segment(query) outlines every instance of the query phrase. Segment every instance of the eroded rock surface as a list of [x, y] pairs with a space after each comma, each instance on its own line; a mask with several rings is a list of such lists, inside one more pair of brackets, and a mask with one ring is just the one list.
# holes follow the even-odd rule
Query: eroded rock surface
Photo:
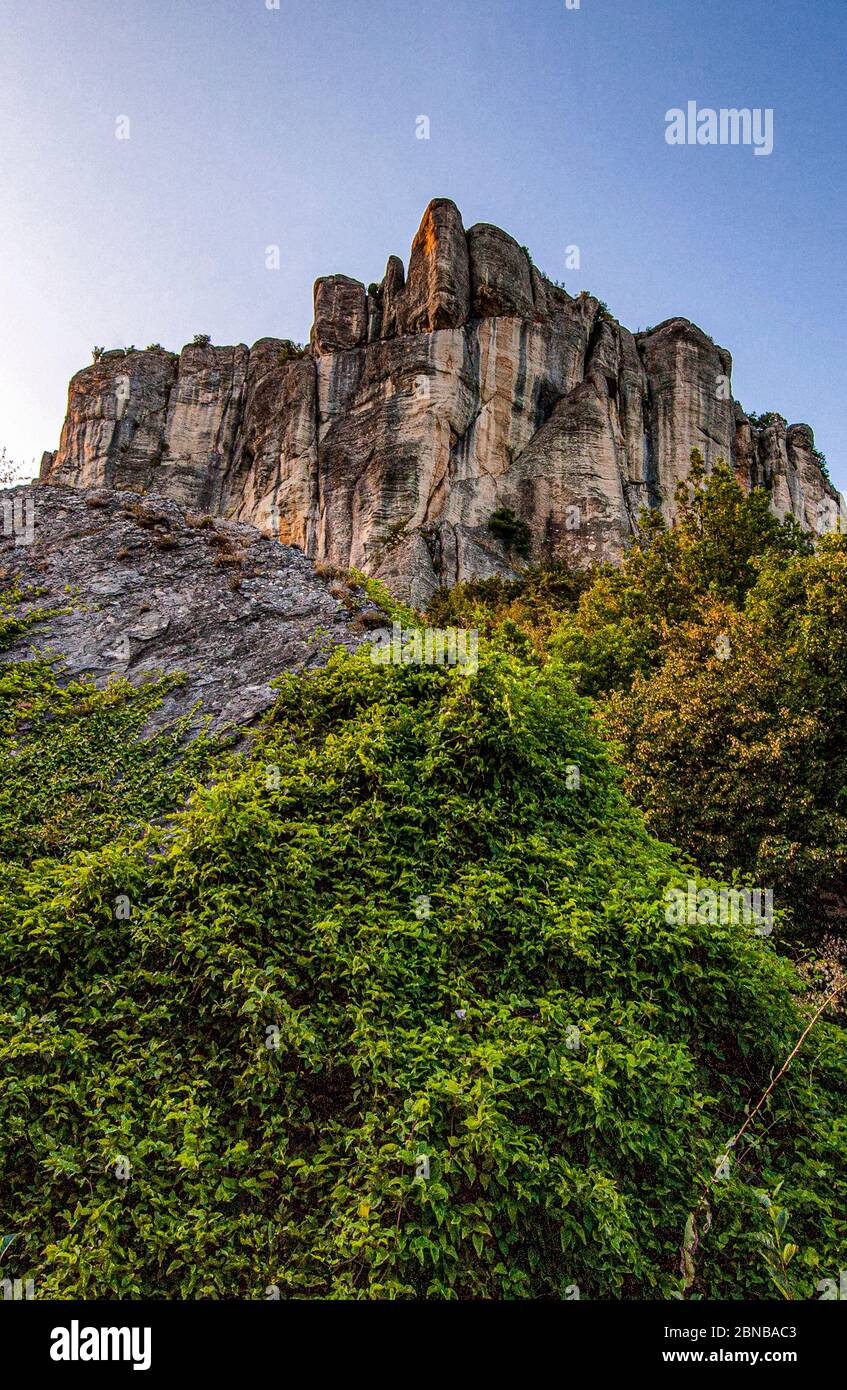
[[675, 318], [634, 336], [585, 291], [575, 298], [544, 276], [510, 235], [486, 223], [464, 230], [458, 209], [446, 198], [429, 204], [413, 244], [407, 274], [398, 256], [390, 256], [383, 282], [369, 288], [344, 274], [320, 278], [315, 287], [315, 322], [306, 351], [281, 339], [263, 338], [251, 348], [191, 344], [179, 357], [160, 351], [108, 353], [73, 378], [59, 450], [44, 455], [42, 479], [79, 486], [148, 489], [236, 521], [249, 523], [319, 559], [345, 568], [354, 565], [383, 579], [399, 597], [423, 606], [438, 586], [469, 577], [513, 573], [524, 561], [488, 528], [493, 513], [507, 506], [530, 529], [530, 560], [564, 559], [575, 564], [618, 559], [637, 532], [643, 507], [659, 507], [672, 522], [676, 487], [688, 474], [691, 449], [700, 449], [708, 469], [724, 457], [745, 487], [768, 486], [775, 511], [818, 533], [847, 522], [843, 501], [822, 473], [811, 429], [776, 417], [751, 422], [731, 396], [731, 355], [685, 318]]
[[30, 606], [68, 610], [33, 629], [2, 655], [3, 662], [27, 659], [37, 650], [60, 658], [67, 677], [92, 676], [100, 685], [119, 675], [137, 684], [155, 675], [184, 671], [187, 684], [169, 694], [150, 724], [158, 728], [202, 701], [201, 715], [211, 715], [214, 729], [249, 723], [274, 702], [270, 681], [286, 671], [301, 671], [324, 664], [333, 647], [355, 649], [384, 618], [360, 591], [329, 583], [299, 549], [272, 541], [255, 528], [188, 513], [172, 499], [109, 489], [85, 491], [67, 487], [39, 485], [0, 493], [23, 521], [32, 505], [31, 544], [20, 544], [21, 534], [0, 534], [0, 586], [40, 589]]

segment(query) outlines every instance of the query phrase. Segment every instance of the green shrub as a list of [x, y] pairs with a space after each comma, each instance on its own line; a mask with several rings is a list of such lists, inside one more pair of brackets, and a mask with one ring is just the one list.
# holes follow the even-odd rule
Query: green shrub
[[620, 566], [574, 577], [554, 570], [529, 570], [516, 581], [486, 580], [439, 593], [429, 607], [431, 620], [474, 626], [511, 650], [563, 661], [581, 692], [594, 698], [608, 734], [619, 742], [630, 793], [646, 812], [651, 828], [701, 864], [739, 871], [773, 891], [793, 913], [796, 934], [816, 950], [821, 926], [842, 932], [847, 908], [847, 751], [842, 714], [847, 642], [847, 543], [842, 536], [825, 537], [814, 548], [793, 519], [778, 521], [763, 490], [744, 493], [726, 464], [717, 464], [707, 479], [701, 455], [694, 454], [688, 483], [679, 489], [677, 523], [669, 529], [657, 515], [642, 517], [641, 537]]
[[510, 549], [520, 554], [527, 554], [531, 543], [531, 532], [529, 526], [517, 517], [510, 508], [504, 506], [497, 509], [489, 518], [488, 529]]
[[[538, 666], [487, 648], [475, 678], [441, 668], [374, 666], [367, 653], [337, 655], [325, 671], [281, 681], [279, 699], [249, 758], [234, 758], [166, 830], [124, 836], [64, 860], [3, 861], [0, 945], [0, 1230], [16, 1231], [16, 1274], [34, 1278], [40, 1297], [152, 1297], [511, 1298], [666, 1297], [678, 1289], [682, 1235], [721, 1149], [801, 1032], [791, 972], [747, 926], [667, 925], [663, 894], [690, 872], [626, 804], [615, 768], [559, 663]], [[770, 1295], [768, 1269], [752, 1260], [767, 1219], [750, 1183], [771, 1191], [781, 1179], [803, 1266], [844, 1267], [844, 1034], [822, 1024], [812, 1062], [791, 1069], [751, 1130], [743, 1161], [713, 1199], [714, 1225], [698, 1256], [695, 1292], [730, 1297]]]
[[753, 412], [748, 413], [748, 419], [752, 427], [760, 431], [766, 429], [779, 422], [786, 424], [785, 419], [777, 412], [770, 411], [760, 414]]
[[280, 361], [284, 362], [302, 359], [305, 355], [306, 351], [305, 347], [301, 344], [296, 343], [291, 340], [284, 340], [280, 348]]
[[832, 481], [826, 456], [821, 450], [815, 448], [811, 451], [816, 460], [825, 479], [830, 482]]

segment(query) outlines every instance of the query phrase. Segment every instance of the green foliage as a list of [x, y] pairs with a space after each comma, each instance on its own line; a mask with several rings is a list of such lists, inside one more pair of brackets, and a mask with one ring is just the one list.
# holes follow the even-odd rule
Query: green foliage
[[77, 850], [101, 847], [133, 825], [146, 826], [147, 822], [184, 804], [195, 781], [208, 768], [213, 746], [203, 735], [188, 742], [194, 718], [190, 712], [155, 737], [145, 737], [144, 727], [168, 691], [181, 684], [181, 678], [173, 676], [136, 688], [124, 679], [115, 679], [102, 691], [89, 679], [61, 683], [51, 662], [36, 660], [0, 667], [0, 856], [26, 865], [41, 857], [63, 858]]
[[[769, 1193], [763, 1191], [756, 1193], [768, 1213], [769, 1229], [759, 1234], [758, 1238], [763, 1250], [765, 1261], [771, 1280], [782, 1298], [791, 1300], [797, 1296], [792, 1290], [792, 1279], [793, 1271], [789, 1268], [798, 1252], [798, 1247], [792, 1243], [783, 1241], [789, 1218], [788, 1210], [776, 1204]], [[773, 1196], [777, 1195], [781, 1184], [778, 1184]]]
[[306, 352], [304, 345], [295, 342], [291, 340], [283, 340], [279, 352], [280, 362], [286, 362], [292, 360], [300, 360], [305, 356]]
[[706, 601], [722, 597], [737, 606], [757, 580], [759, 557], [808, 555], [812, 547], [792, 517], [780, 522], [773, 514], [766, 491], [742, 492], [727, 464], [718, 463], [707, 479], [700, 454], [694, 452], [689, 481], [677, 490], [677, 522], [669, 529], [657, 513], [643, 513], [640, 538], [620, 567], [605, 566], [589, 574], [556, 566], [525, 570], [517, 581], [485, 580], [439, 592], [427, 612], [433, 621], [444, 621], [449, 614], [492, 634], [508, 620], [520, 627], [536, 646], [565, 660], [584, 695], [606, 696], [614, 689], [628, 689], [637, 672], [647, 673], [662, 660], [662, 645], [671, 629], [695, 618]]
[[203, 346], [207, 346], [211, 344], [211, 338], [210, 334], [198, 333], [194, 335], [192, 342], [194, 345]]
[[830, 482], [832, 481], [826, 456], [821, 450], [814, 448], [812, 452], [818, 464], [825, 479]]
[[784, 425], [787, 421], [777, 412], [770, 411], [759, 414], [753, 412], [749, 412], [747, 417], [752, 427], [757, 430], [764, 430], [780, 422]]
[[585, 571], [572, 570], [562, 563], [544, 566], [527, 566], [515, 580], [496, 575], [486, 579], [469, 581], [437, 591], [426, 611], [428, 622], [439, 627], [457, 626], [477, 630], [519, 652], [526, 654], [533, 650], [540, 656], [545, 656], [550, 636], [560, 625], [564, 613], [574, 611], [580, 596], [591, 583], [591, 575]]
[[354, 568], [350, 573], [351, 581], [363, 589], [370, 600], [385, 613], [388, 618], [400, 622], [404, 628], [415, 628], [421, 626], [421, 617], [418, 612], [394, 599], [384, 583]]
[[630, 791], [646, 809], [652, 827], [703, 862], [741, 870], [773, 889], [794, 910], [799, 928], [842, 922], [847, 909], [847, 740], [843, 716], [847, 671], [847, 537], [827, 536], [814, 554], [787, 557], [777, 552], [761, 558], [756, 581], [739, 605], [711, 599], [692, 620], [671, 630], [662, 646], [660, 663], [610, 699], [607, 715], [609, 732], [622, 743]]
[[810, 543], [792, 518], [780, 522], [770, 510], [768, 494], [761, 489], [745, 495], [726, 463], [718, 462], [707, 480], [700, 455], [694, 450], [688, 484], [681, 484], [676, 495], [677, 523], [668, 530], [657, 513], [642, 517], [642, 538], [619, 568], [603, 568], [581, 600], [576, 617], [564, 623], [555, 641], [556, 653], [569, 662], [580, 689], [594, 696], [628, 688], [637, 673], [646, 674], [662, 661], [663, 644], [672, 629], [695, 618], [705, 602], [720, 599], [738, 605], [757, 579], [757, 560], [768, 553], [787, 558], [811, 551]]
[[510, 508], [504, 506], [497, 509], [489, 518], [488, 529], [510, 549], [520, 554], [528, 553], [531, 540], [531, 532], [529, 526], [523, 521], [518, 518]]
[[[427, 619], [481, 630], [479, 674], [441, 667], [373, 665], [368, 651], [335, 654], [326, 670], [279, 680], [279, 699], [245, 755], [223, 754], [205, 737], [188, 742], [188, 719], [153, 737], [145, 731], [173, 679], [138, 688], [66, 680], [44, 659], [0, 666], [0, 1233], [8, 1276], [34, 1279], [40, 1298], [554, 1298], [662, 1298], [687, 1297], [814, 1298], [819, 1278], [847, 1268], [846, 1032], [821, 1021], [750, 1122], [743, 1124], [805, 1030], [802, 984], [770, 940], [743, 923], [667, 922], [666, 889], [703, 878], [688, 860], [757, 870], [797, 902], [843, 872], [845, 751], [841, 712], [847, 680], [847, 540], [830, 536], [816, 549], [719, 467], [707, 481], [697, 458], [671, 531], [650, 517], [621, 569], [587, 575], [536, 568], [437, 594]], [[0, 601], [0, 650], [40, 621], [36, 594], [12, 592]], [[373, 580], [353, 575], [389, 616], [410, 627], [423, 621]], [[616, 735], [630, 786], [665, 839], [655, 839], [629, 800], [602, 731]], [[743, 1126], [743, 1143], [717, 1182], [714, 1161]]]
[[[249, 758], [233, 758], [164, 833], [132, 834], [65, 858], [0, 864], [0, 1230], [17, 1232], [14, 1269], [48, 1297], [252, 1297], [409, 1298], [562, 1298], [575, 1283], [584, 1297], [667, 1297], [677, 1286], [682, 1235], [712, 1162], [802, 1030], [789, 968], [746, 926], [667, 925], [664, 890], [689, 872], [628, 807], [607, 752], [563, 668], [485, 648], [475, 678], [442, 668], [373, 666], [367, 652], [336, 655], [324, 672], [281, 679], [279, 699]], [[844, 1266], [844, 1034], [822, 1024], [812, 1069], [797, 1061], [751, 1128], [745, 1175], [725, 1185], [697, 1271], [697, 1291], [721, 1297], [766, 1296], [770, 1285], [750, 1260], [765, 1216], [748, 1183], [771, 1190], [782, 1178], [801, 1248], [814, 1246], [827, 1269]]]
[[41, 592], [32, 588], [23, 589], [17, 583], [13, 587], [0, 590], [0, 652], [7, 650], [24, 636], [39, 623], [66, 610], [58, 608], [37, 607], [35, 600], [41, 596]]
[[489, 580], [437, 595], [428, 612], [436, 621], [463, 620], [512, 650], [564, 662], [580, 691], [594, 698], [624, 759], [628, 790], [646, 811], [651, 828], [701, 864], [742, 872], [793, 909], [797, 931], [813, 942], [808, 928], [841, 923], [847, 911], [847, 749], [842, 696], [847, 686], [847, 543], [840, 535], [823, 538], [815, 551], [794, 520], [777, 521], [764, 490], [746, 494], [723, 463], [707, 479], [701, 456], [694, 453], [689, 480], [677, 495], [677, 522], [671, 529], [655, 514], [642, 517], [641, 539], [618, 568], [606, 567], [558, 586], [557, 572], [538, 571], [532, 582]]

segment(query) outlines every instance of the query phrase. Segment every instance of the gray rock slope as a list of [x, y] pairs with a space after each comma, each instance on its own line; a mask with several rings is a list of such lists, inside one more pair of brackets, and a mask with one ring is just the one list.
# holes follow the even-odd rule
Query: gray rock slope
[[0, 588], [41, 589], [28, 606], [69, 610], [36, 628], [0, 656], [3, 662], [26, 659], [36, 651], [61, 657], [67, 677], [90, 675], [101, 685], [119, 674], [136, 684], [156, 674], [184, 671], [188, 682], [168, 696], [150, 726], [161, 726], [202, 701], [202, 713], [210, 715], [215, 729], [248, 723], [274, 701], [270, 681], [285, 671], [302, 671], [324, 664], [333, 647], [357, 648], [370, 628], [386, 620], [359, 590], [321, 576], [302, 551], [270, 540], [254, 527], [189, 514], [172, 499], [115, 491], [44, 485], [0, 493], [5, 516], [34, 524], [0, 531]]

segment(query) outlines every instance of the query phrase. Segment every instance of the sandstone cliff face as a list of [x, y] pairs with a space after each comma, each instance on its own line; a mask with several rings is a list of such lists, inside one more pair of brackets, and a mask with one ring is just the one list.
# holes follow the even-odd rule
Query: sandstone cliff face
[[735, 433], [734, 405], [728, 389], [732, 368], [731, 356], [685, 319], [674, 319], [639, 337], [638, 344], [647, 382], [646, 426], [649, 462], [659, 488], [666, 516], [673, 518], [676, 485], [687, 476], [692, 448], [699, 448], [709, 469], [718, 458], [733, 460]]
[[657, 505], [672, 522], [676, 486], [687, 475], [691, 448], [700, 448], [708, 469], [723, 456], [746, 487], [768, 486], [776, 512], [820, 533], [847, 519], [841, 499], [821, 473], [810, 428], [771, 418], [760, 427], [731, 399], [731, 356], [686, 319], [677, 318], [634, 336], [587, 294], [574, 298], [544, 277], [510, 235], [484, 223], [465, 231], [456, 205], [440, 198], [429, 205], [413, 243], [407, 275], [399, 257], [390, 257], [382, 284], [370, 288], [342, 274], [323, 278], [315, 285], [315, 320], [308, 349], [300, 354], [282, 340], [262, 339], [252, 348], [191, 345], [178, 357], [160, 351], [108, 353], [73, 378], [59, 451], [44, 456], [42, 478], [67, 484], [156, 490], [186, 505], [258, 527], [315, 558], [377, 574], [399, 597], [423, 605], [438, 586], [473, 576], [513, 573], [522, 560], [488, 529], [492, 513], [507, 506], [530, 529], [530, 559], [617, 560], [637, 531], [641, 508]]

